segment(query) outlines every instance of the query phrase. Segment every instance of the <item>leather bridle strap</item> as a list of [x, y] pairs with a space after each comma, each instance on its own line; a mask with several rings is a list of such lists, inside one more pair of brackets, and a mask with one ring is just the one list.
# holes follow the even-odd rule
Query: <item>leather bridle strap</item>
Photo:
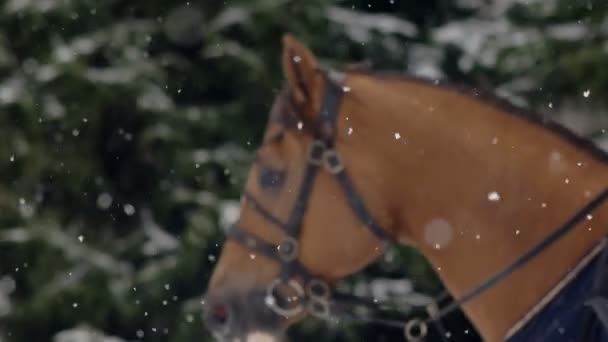
[[[313, 123], [313, 140], [308, 151], [308, 162], [292, 209], [286, 222], [278, 218], [267, 209], [249, 192], [244, 192], [245, 203], [263, 218], [280, 229], [285, 233], [282, 241], [276, 245], [265, 242], [237, 224], [229, 230], [227, 236], [250, 249], [279, 262], [280, 270], [278, 278], [269, 285], [268, 293], [270, 297], [277, 295], [273, 292], [283, 285], [297, 293], [306, 292], [302, 299], [307, 301], [313, 314], [326, 319], [330, 313], [330, 290], [328, 284], [314, 277], [298, 260], [299, 250], [298, 240], [303, 219], [318, 170], [323, 168], [337, 179], [349, 205], [359, 220], [365, 224], [369, 231], [381, 241], [383, 248], [393, 242], [386, 232], [375, 220], [366, 208], [345, 171], [344, 165], [334, 147], [337, 115], [344, 91], [340, 83], [332, 80], [330, 74], [322, 73], [326, 78], [324, 95], [317, 121]], [[297, 309], [278, 306], [277, 301], [271, 298], [271, 306], [278, 314], [286, 316], [298, 313]], [[305, 286], [294, 282], [293, 276], [298, 276]]]
[[356, 192], [344, 168], [338, 172], [335, 175], [346, 198], [350, 207], [360, 221], [364, 223], [369, 230], [382, 242], [386, 245], [383, 248], [388, 244], [392, 243], [392, 239], [388, 237], [386, 232], [369, 213], [366, 209], [365, 206]]
[[[525, 264], [555, 242], [573, 229], [581, 222], [585, 219], [587, 215], [593, 211], [608, 199], [608, 187], [607, 187], [583, 207], [576, 212], [566, 221], [555, 229], [545, 238], [531, 247], [522, 255], [515, 260], [500, 271], [489, 277], [479, 285], [464, 294], [460, 299], [454, 300], [446, 306], [440, 309], [436, 308], [428, 310], [429, 316], [426, 320], [416, 319], [405, 322], [402, 320], [393, 320], [379, 319], [371, 317], [354, 317], [351, 313], [355, 307], [361, 305], [368, 306], [368, 303], [360, 302], [359, 299], [352, 300], [352, 297], [346, 300], [352, 304], [346, 306], [342, 303], [342, 310], [335, 313], [341, 318], [347, 320], [373, 323], [391, 327], [396, 327], [405, 328], [406, 334], [413, 329], [426, 331], [426, 324], [435, 323], [443, 338], [445, 334], [445, 330], [442, 326], [437, 324], [444, 317], [457, 310], [467, 303], [481, 294]], [[421, 341], [423, 336], [417, 337], [415, 336], [407, 339], [413, 341]], [[438, 298], [434, 303], [439, 302]]]
[[583, 207], [576, 212], [566, 221], [561, 225], [555, 229], [545, 238], [531, 247], [524, 253], [503, 269], [489, 277], [479, 285], [463, 295], [460, 299], [453, 302], [449, 305], [439, 311], [438, 316], [444, 316], [452, 312], [479, 295], [512, 273], [520, 267], [525, 264], [559, 239], [576, 227], [576, 225], [585, 219], [587, 215], [608, 199], [608, 187], [607, 187]]
[[[227, 236], [232, 239], [253, 250], [263, 255], [280, 263], [284, 261], [277, 255], [277, 246], [266, 242], [258, 238], [237, 226], [233, 226], [233, 228], [228, 232]], [[307, 280], [314, 278], [310, 273], [298, 260], [293, 260], [291, 266], [296, 273]]]
[[[328, 284], [316, 278], [298, 259], [298, 242], [302, 221], [309, 201], [317, 171], [322, 167], [336, 178], [349, 206], [357, 217], [373, 235], [379, 239], [384, 247], [395, 243], [384, 228], [376, 221], [367, 209], [346, 172], [344, 164], [334, 147], [336, 118], [343, 93], [342, 86], [326, 75], [325, 92], [319, 116], [313, 131], [314, 142], [309, 146], [308, 163], [294, 205], [285, 224], [265, 208], [248, 192], [244, 192], [245, 199], [254, 210], [266, 220], [284, 231], [286, 237], [277, 245], [267, 243], [242, 228], [237, 223], [228, 233], [228, 237], [255, 251], [280, 263], [280, 275], [268, 286], [267, 304], [277, 313], [284, 316], [289, 316], [300, 313], [306, 304], [309, 312], [320, 318], [338, 317], [342, 319], [376, 323], [388, 326], [403, 328], [407, 339], [411, 341], [422, 341], [426, 333], [428, 323], [435, 324], [443, 340], [446, 333], [440, 322], [443, 317], [458, 309], [506, 277], [570, 231], [590, 213], [608, 198], [608, 188], [604, 189], [601, 193], [543, 240], [533, 246], [525, 253], [510, 264], [465, 294], [459, 299], [440, 309], [437, 304], [448, 296], [445, 291], [439, 298], [426, 308], [429, 317], [425, 320], [415, 319], [409, 321], [376, 319], [372, 317], [364, 318], [354, 316], [353, 312], [356, 306], [377, 307], [379, 303], [354, 296], [337, 294], [332, 297]], [[297, 293], [305, 303], [294, 308], [284, 308], [277, 304], [275, 290], [284, 285]], [[302, 286], [294, 280], [295, 275], [306, 285]]]

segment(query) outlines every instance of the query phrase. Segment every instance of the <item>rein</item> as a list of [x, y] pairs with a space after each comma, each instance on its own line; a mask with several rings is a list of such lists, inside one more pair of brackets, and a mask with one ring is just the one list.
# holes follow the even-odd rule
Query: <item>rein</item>
[[[280, 263], [280, 274], [267, 286], [265, 304], [278, 315], [288, 318], [307, 312], [316, 317], [327, 320], [335, 318], [351, 321], [373, 323], [403, 329], [406, 339], [413, 342], [423, 341], [428, 332], [428, 325], [433, 323], [444, 341], [450, 336], [441, 323], [442, 318], [455, 311], [503, 279], [533, 258], [571, 230], [589, 214], [608, 198], [608, 187], [604, 190], [545, 238], [530, 248], [506, 267], [492, 275], [458, 299], [441, 308], [437, 305], [450, 296], [445, 291], [425, 308], [428, 315], [427, 319], [415, 318], [407, 321], [355, 316], [353, 312], [356, 307], [361, 306], [374, 310], [379, 310], [381, 303], [375, 300], [347, 294], [334, 293], [327, 282], [316, 277], [298, 260], [299, 250], [298, 239], [302, 220], [304, 216], [317, 172], [321, 168], [336, 178], [351, 210], [365, 226], [382, 244], [382, 248], [396, 244], [369, 212], [352, 183], [339, 154], [334, 148], [336, 121], [340, 103], [344, 92], [337, 75], [324, 72], [325, 81], [325, 92], [319, 115], [313, 130], [313, 140], [308, 149], [308, 162], [295, 204], [286, 222], [282, 222], [261, 205], [251, 193], [245, 192], [244, 197], [258, 214], [285, 232], [285, 238], [277, 245], [271, 244], [262, 240], [235, 224], [228, 232], [228, 237], [255, 251]], [[286, 298], [280, 296], [280, 290], [286, 290], [295, 295]], [[294, 278], [300, 278], [300, 283]]]

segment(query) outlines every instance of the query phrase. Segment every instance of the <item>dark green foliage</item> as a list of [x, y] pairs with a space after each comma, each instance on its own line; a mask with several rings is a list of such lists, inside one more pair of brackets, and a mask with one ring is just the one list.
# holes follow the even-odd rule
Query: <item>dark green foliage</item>
[[[200, 301], [223, 239], [223, 214], [225, 207], [236, 205], [252, 150], [260, 140], [271, 103], [282, 81], [279, 59], [282, 33], [289, 31], [308, 44], [327, 66], [366, 61], [378, 69], [416, 73], [500, 90], [506, 97], [538, 107], [584, 100], [604, 109], [608, 84], [608, 6], [603, 2], [538, 1], [488, 5], [481, 1], [429, 1], [381, 0], [368, 5], [367, 1], [290, 0], [192, 1], [5, 0], [0, 2], [0, 243], [0, 341], [50, 341], [62, 331], [86, 325], [125, 340], [166, 341], [210, 341], [200, 321]], [[441, 290], [434, 273], [417, 253], [405, 248], [352, 280], [356, 283], [380, 276], [413, 278], [419, 291], [432, 294]], [[295, 340], [344, 341], [396, 340], [401, 333], [370, 326], [329, 327], [311, 319], [292, 331]], [[446, 323], [460, 332], [469, 327], [462, 317], [456, 316]], [[471, 47], [469, 29], [479, 38], [479, 45]], [[494, 30], [496, 23], [505, 23], [505, 30]], [[585, 90], [591, 90], [591, 98], [581, 98]]]

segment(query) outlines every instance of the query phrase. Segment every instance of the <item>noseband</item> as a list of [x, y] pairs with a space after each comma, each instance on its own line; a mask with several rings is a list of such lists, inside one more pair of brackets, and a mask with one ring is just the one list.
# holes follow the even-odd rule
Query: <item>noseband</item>
[[[266, 209], [248, 192], [244, 192], [245, 199], [254, 210], [265, 219], [283, 230], [286, 235], [278, 245], [271, 244], [262, 240], [235, 224], [228, 232], [227, 236], [250, 249], [279, 262], [280, 266], [279, 275], [267, 286], [265, 304], [278, 315], [288, 318], [307, 312], [321, 319], [337, 318], [347, 320], [370, 322], [403, 329], [407, 341], [423, 341], [427, 333], [429, 323], [434, 323], [442, 339], [449, 338], [449, 334], [441, 324], [441, 318], [451, 313], [503, 279], [571, 230], [591, 212], [608, 198], [608, 188], [604, 189], [601, 193], [545, 238], [500, 271], [494, 274], [458, 299], [440, 309], [438, 303], [450, 296], [446, 291], [425, 308], [429, 318], [423, 319], [416, 318], [408, 321], [356, 317], [352, 312], [355, 306], [363, 306], [376, 311], [380, 305], [379, 301], [334, 292], [326, 281], [319, 279], [298, 260], [300, 229], [317, 173], [322, 168], [337, 180], [348, 204], [356, 216], [381, 243], [383, 249], [397, 243], [374, 218], [364, 204], [350, 179], [340, 156], [335, 147], [336, 121], [340, 103], [345, 90], [341, 85], [340, 75], [330, 72], [324, 72], [325, 81], [325, 90], [320, 111], [312, 131], [314, 140], [309, 146], [307, 155], [308, 161], [302, 182], [293, 207], [287, 221], [283, 222]], [[281, 304], [279, 289], [289, 290], [296, 297], [286, 300], [287, 304]]]

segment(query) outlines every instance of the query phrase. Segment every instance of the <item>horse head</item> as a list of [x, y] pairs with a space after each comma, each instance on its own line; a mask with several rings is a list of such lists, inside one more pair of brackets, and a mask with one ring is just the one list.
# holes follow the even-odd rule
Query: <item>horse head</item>
[[[352, 137], [348, 128], [351, 124], [349, 114], [357, 106], [356, 99], [349, 98], [349, 89], [342, 86], [340, 76], [322, 70], [312, 52], [289, 34], [283, 38], [282, 65], [287, 84], [276, 98], [270, 114], [263, 142], [257, 150], [255, 160], [249, 172], [241, 202], [239, 221], [230, 231], [210, 282], [206, 299], [206, 322], [217, 336], [228, 340], [245, 336], [254, 331], [276, 332], [312, 313], [321, 316], [327, 315], [330, 309], [327, 299], [332, 285], [338, 280], [359, 270], [383, 252], [385, 244], [390, 238], [391, 217], [382, 202], [381, 189], [387, 185], [377, 184], [381, 170], [375, 169], [372, 152], [365, 147], [365, 139]], [[356, 188], [345, 171], [354, 164], [359, 165]], [[376, 198], [375, 205], [369, 211], [359, 196], [359, 191], [364, 192], [367, 199]]]

